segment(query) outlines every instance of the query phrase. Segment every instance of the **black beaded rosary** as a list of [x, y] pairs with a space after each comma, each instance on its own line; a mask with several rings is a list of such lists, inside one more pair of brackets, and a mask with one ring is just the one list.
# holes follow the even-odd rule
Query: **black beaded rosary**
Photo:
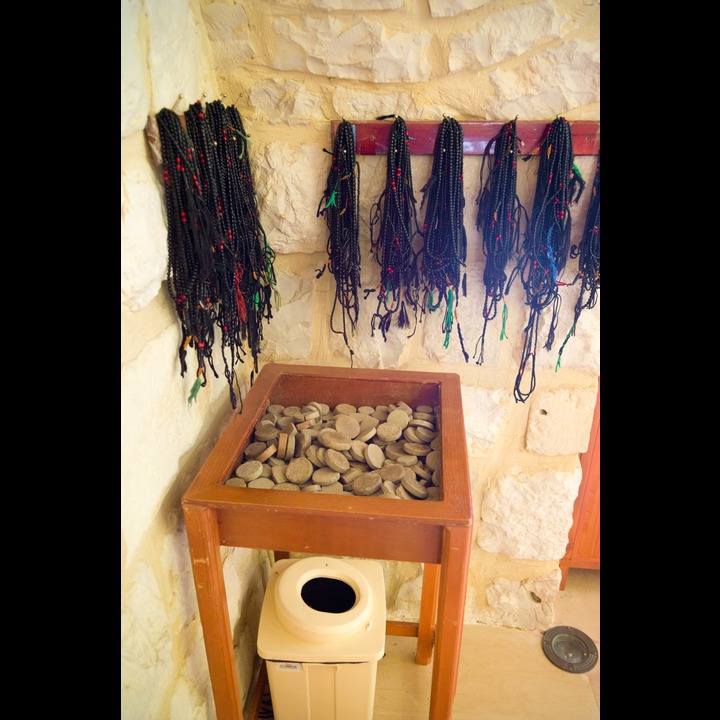
[[[412, 311], [415, 319], [413, 332], [407, 337], [412, 337], [417, 326], [419, 299], [420, 275], [418, 255], [413, 246], [414, 241], [421, 238], [416, 213], [416, 200], [414, 195], [407, 128], [402, 116], [381, 116], [378, 120], [395, 118], [390, 131], [386, 161], [386, 184], [377, 202], [372, 206], [370, 214], [370, 230], [371, 252], [381, 269], [377, 307], [371, 322], [371, 335], [374, 336], [376, 320], [384, 340], [395, 313], [397, 328], [409, 328], [408, 305]], [[374, 289], [365, 290], [365, 300]], [[379, 223], [379, 230], [376, 238], [375, 230]]]
[[[432, 312], [445, 304], [442, 330], [445, 334], [444, 348], [448, 347], [453, 324], [457, 319], [457, 309], [460, 284], [460, 268], [465, 266], [467, 250], [467, 240], [463, 220], [464, 209], [463, 176], [463, 133], [461, 125], [453, 118], [445, 116], [435, 141], [431, 177], [422, 189], [424, 196], [420, 207], [426, 206], [422, 233], [424, 240], [422, 255], [421, 270], [425, 285], [423, 307]], [[469, 356], [465, 349], [459, 320], [457, 326], [461, 349], [467, 363]], [[463, 295], [466, 295], [466, 275], [462, 276]], [[434, 302], [432, 294], [438, 290], [438, 301]]]
[[[330, 327], [333, 333], [341, 334], [350, 354], [351, 368], [354, 353], [348, 338], [348, 331], [354, 335], [359, 313], [358, 290], [360, 286], [361, 265], [359, 243], [359, 223], [358, 219], [360, 180], [360, 169], [356, 160], [354, 127], [343, 118], [337, 127], [332, 153], [324, 149], [332, 158], [325, 189], [318, 206], [317, 216], [324, 216], [329, 232], [327, 247], [328, 259], [323, 267], [317, 271], [316, 278], [320, 278], [326, 269], [334, 276], [336, 285], [335, 295], [330, 317]], [[337, 328], [336, 313], [340, 309], [342, 317], [342, 326]]]
[[[497, 135], [488, 143], [483, 158], [480, 175], [481, 189], [477, 198], [478, 209], [476, 225], [482, 236], [482, 247], [486, 260], [483, 276], [483, 281], [486, 289], [483, 307], [483, 328], [475, 349], [478, 366], [484, 362], [484, 345], [488, 323], [497, 316], [498, 304], [503, 297], [507, 275], [504, 269], [512, 256], [516, 257], [519, 251], [521, 232], [521, 221], [524, 215], [527, 224], [527, 213], [517, 194], [517, 164], [520, 142], [517, 136], [517, 124], [515, 119], [504, 124]], [[507, 317], [507, 304], [503, 303], [501, 340], [506, 338], [505, 329]], [[494, 155], [490, 154], [494, 147]]]
[[[225, 107], [221, 101], [214, 101], [203, 107], [200, 102], [191, 105], [184, 115], [187, 132], [183, 128], [177, 115], [169, 110], [162, 110], [157, 117], [161, 135], [168, 215], [168, 239], [169, 253], [168, 286], [172, 298], [192, 298], [200, 292], [202, 302], [195, 301], [196, 310], [205, 312], [201, 328], [183, 325], [184, 340], [181, 349], [181, 375], [185, 373], [184, 351], [186, 346], [196, 343], [216, 376], [212, 363], [213, 323], [217, 324], [222, 336], [221, 349], [232, 407], [237, 407], [235, 364], [243, 362], [244, 344], [248, 345], [253, 358], [250, 382], [257, 371], [262, 339], [262, 322], [272, 318], [271, 296], [276, 282], [273, 264], [275, 258], [259, 219], [248, 153], [249, 140], [235, 106]], [[194, 205], [187, 209], [187, 199], [175, 191], [186, 173], [171, 152], [172, 145], [178, 145], [193, 159], [192, 180]], [[204, 365], [199, 363], [198, 376], [188, 399], [189, 403], [196, 399], [199, 388], [206, 384]], [[205, 281], [199, 286], [199, 275], [187, 274], [177, 257], [184, 258], [187, 265], [198, 264]], [[184, 216], [190, 216], [191, 237], [176, 231], [179, 216], [181, 228], [187, 226]]]
[[[558, 287], [563, 284], [560, 280], [568, 258], [572, 223], [570, 205], [580, 199], [585, 183], [574, 161], [571, 126], [564, 117], [556, 117], [540, 143], [538, 176], [531, 217], [516, 268], [512, 272], [506, 293], [516, 276], [520, 276], [526, 295], [526, 303], [530, 308], [529, 319], [525, 328], [521, 361], [514, 388], [515, 401], [524, 402], [535, 389], [535, 371], [539, 321], [542, 311], [552, 305], [552, 317], [544, 349], [552, 349], [561, 300]], [[526, 390], [520, 387], [529, 363], [531, 374], [530, 381]]]
[[559, 351], [556, 366], [556, 371], [560, 366], [562, 353], [570, 337], [574, 335], [580, 315], [584, 309], [592, 309], [596, 304], [600, 287], [600, 159], [599, 154], [583, 232], [579, 245], [573, 245], [570, 250], [570, 258], [578, 257], [578, 271], [573, 284], [579, 280], [581, 284], [579, 295], [575, 305], [573, 323]]
[[187, 347], [195, 348], [197, 362], [196, 379], [191, 392], [189, 402], [196, 397], [200, 387], [206, 385], [206, 363], [217, 377], [212, 362], [213, 326], [216, 318], [217, 288], [213, 264], [213, 246], [218, 242], [211, 209], [207, 206], [200, 181], [201, 175], [194, 148], [176, 113], [163, 108], [156, 116], [162, 149], [162, 162], [168, 232], [167, 286], [181, 324], [182, 334], [179, 350], [181, 377], [187, 370]]

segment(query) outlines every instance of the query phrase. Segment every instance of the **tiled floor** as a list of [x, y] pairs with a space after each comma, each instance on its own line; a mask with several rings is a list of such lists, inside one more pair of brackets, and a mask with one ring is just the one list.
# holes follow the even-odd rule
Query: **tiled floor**
[[[591, 671], [584, 673], [573, 673], [558, 668], [547, 658], [542, 648], [542, 632], [473, 625], [464, 625], [458, 683], [453, 710], [453, 720], [598, 720], [600, 716], [600, 659]], [[414, 663], [416, 639], [387, 635], [385, 657], [378, 662], [374, 714], [374, 720], [428, 720], [432, 665], [420, 666]], [[560, 592], [556, 601], [553, 626], [566, 625], [579, 629], [592, 639], [600, 653], [600, 571], [570, 569], [565, 590]]]

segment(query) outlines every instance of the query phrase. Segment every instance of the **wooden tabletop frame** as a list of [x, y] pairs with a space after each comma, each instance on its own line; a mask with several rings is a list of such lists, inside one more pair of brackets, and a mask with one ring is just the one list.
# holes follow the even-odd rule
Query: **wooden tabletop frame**
[[[445, 373], [272, 364], [265, 364], [243, 401], [242, 410], [235, 413], [182, 500], [204, 640], [218, 720], [243, 720], [243, 716], [220, 553], [220, 546], [273, 549], [278, 559], [294, 552], [424, 563], [424, 570], [419, 622], [387, 621], [386, 634], [418, 637], [416, 664], [428, 664], [433, 661], [429, 720], [451, 720], [457, 681], [473, 521], [471, 493], [460, 380], [457, 374]], [[332, 408], [340, 402], [362, 406], [404, 402], [414, 408], [419, 405], [439, 406], [442, 459], [442, 500], [393, 500], [377, 497], [277, 491], [223, 485], [242, 461], [243, 450], [252, 440], [253, 430], [269, 404], [305, 405], [312, 401], [327, 403]]]

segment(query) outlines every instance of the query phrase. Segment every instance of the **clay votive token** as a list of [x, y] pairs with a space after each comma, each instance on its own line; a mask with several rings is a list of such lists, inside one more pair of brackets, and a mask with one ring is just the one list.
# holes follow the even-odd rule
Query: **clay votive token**
[[388, 496], [397, 497], [395, 484], [388, 480], [382, 481], [382, 486], [383, 494]]
[[247, 488], [266, 489], [271, 489], [275, 487], [275, 483], [270, 478], [261, 477], [248, 482]]
[[327, 486], [337, 482], [342, 487], [342, 483], [339, 483], [340, 473], [337, 472], [328, 467], [322, 467], [315, 470], [312, 475], [312, 481], [321, 486]]
[[345, 490], [344, 486], [339, 482], [335, 482], [329, 485], [325, 485], [320, 488], [323, 493], [338, 494], [344, 494]]
[[271, 476], [275, 483], [282, 483], [287, 482], [286, 471], [288, 465], [279, 465], [271, 468]]
[[360, 433], [360, 425], [358, 421], [349, 414], [341, 414], [336, 416], [335, 425], [335, 430], [353, 439]]
[[403, 439], [409, 442], [423, 442], [417, 434], [414, 428], [409, 426], [404, 429], [402, 435]]
[[266, 442], [262, 441], [256, 441], [258, 442], [253, 442], [247, 445], [244, 451], [245, 459], [255, 459], [259, 455], [266, 450], [267, 446]]
[[284, 460], [286, 454], [289, 436], [289, 433], [283, 432], [278, 435], [277, 450], [276, 456]]
[[353, 459], [360, 462], [364, 462], [365, 458], [365, 450], [368, 443], [357, 440], [353, 440], [349, 452], [352, 458]]
[[386, 457], [393, 460], [397, 460], [400, 455], [405, 454], [402, 442], [393, 442], [385, 446], [384, 450]]
[[327, 404], [314, 401], [308, 402], [308, 406], [315, 407], [318, 411], [320, 413], [320, 417], [327, 416], [330, 412], [330, 408]]
[[409, 420], [409, 425], [415, 427], [424, 427], [435, 431], [435, 423], [430, 421], [418, 419], [413, 418]]
[[266, 425], [256, 429], [254, 435], [255, 441], [269, 442], [274, 440], [278, 437], [279, 432], [278, 428], [273, 425]]
[[350, 468], [349, 461], [344, 454], [339, 451], [328, 448], [325, 453], [324, 459], [327, 466], [339, 473], [344, 473]]
[[318, 434], [318, 440], [323, 446], [337, 450], [348, 450], [351, 448], [352, 440], [350, 437], [332, 428], [323, 428]]
[[266, 410], [267, 412], [277, 416], [281, 416], [284, 410], [284, 406], [279, 404], [269, 404]]
[[288, 436], [286, 452], [285, 451], [284, 459], [287, 461], [294, 457], [295, 447], [297, 433], [293, 433]]
[[352, 493], [356, 495], [367, 496], [372, 494], [381, 488], [382, 483], [382, 479], [379, 473], [370, 471], [372, 472], [363, 473], [353, 481]]
[[300, 489], [298, 485], [291, 483], [287, 482], [285, 483], [278, 483], [274, 485], [273, 490], [290, 491], [299, 491]]
[[342, 414], [346, 414], [351, 415], [357, 412], [357, 407], [348, 403], [340, 403], [335, 406], [334, 411], [334, 415]]
[[419, 413], [432, 414], [433, 412], [433, 408], [432, 406], [424, 405], [418, 405], [415, 411], [415, 412]]
[[287, 465], [285, 471], [285, 476], [287, 481], [298, 485], [307, 482], [312, 476], [315, 468], [309, 459], [305, 457], [297, 457], [290, 460]]
[[340, 482], [341, 482], [345, 485], [351, 484], [363, 471], [358, 468], [351, 467], [348, 470], [341, 474]]
[[363, 432], [363, 430], [357, 435], [355, 439], [366, 443], [370, 440], [375, 436], [377, 431], [375, 427], [371, 427]]
[[226, 486], [243, 487], [247, 487], [247, 482], [243, 479], [235, 476], [227, 479], [225, 483]]
[[394, 462], [390, 463], [387, 460], [379, 471], [383, 481], [388, 481], [392, 483], [399, 482], [404, 475], [404, 471], [403, 466]]
[[322, 463], [318, 459], [317, 454], [318, 450], [318, 446], [312, 444], [305, 450], [305, 455], [311, 462], [316, 468], [322, 466]]
[[389, 410], [387, 405], [379, 405], [375, 407], [375, 411], [372, 413], [372, 417], [376, 417], [379, 421], [384, 422], [387, 418], [390, 411]]
[[398, 485], [395, 491], [397, 496], [402, 499], [409, 500], [414, 500], [419, 499], [409, 493], [402, 485]]
[[442, 499], [442, 491], [440, 487], [432, 486], [427, 488], [428, 492], [428, 495], [426, 499], [427, 501], [433, 500], [438, 501]]
[[382, 449], [378, 445], [371, 443], [366, 446], [364, 455], [366, 463], [372, 468], [376, 470], [382, 468], [385, 462], [385, 455]]
[[427, 498], [428, 490], [420, 483], [407, 477], [403, 477], [401, 481], [401, 486], [410, 494], [417, 498], [422, 499]]
[[404, 410], [400, 409], [395, 409], [389, 413], [386, 422], [393, 423], [399, 426], [401, 430], [405, 429], [408, 425], [410, 421], [410, 417]]
[[428, 429], [424, 427], [419, 426], [414, 428], [409, 428], [406, 430], [414, 430], [414, 432], [420, 442], [429, 443], [438, 436], [437, 431]]
[[277, 453], [277, 447], [274, 443], [270, 443], [264, 451], [255, 457], [254, 459], [259, 461], [263, 463], [271, 457]]
[[389, 421], [379, 423], [376, 429], [377, 438], [384, 442], [390, 443], [395, 441], [400, 437], [401, 437], [404, 426], [402, 427], [396, 423]]
[[375, 408], [371, 406], [360, 406], [357, 408], [357, 412], [366, 415], [372, 415], [372, 414], [375, 410]]
[[442, 462], [441, 453], [439, 450], [433, 450], [425, 456], [425, 465], [429, 470], [434, 471], [441, 467]]
[[235, 469], [235, 475], [249, 482], [258, 478], [262, 475], [262, 463], [256, 460], [249, 460], [244, 462]]
[[407, 454], [423, 457], [427, 455], [431, 452], [433, 452], [431, 448], [428, 444], [420, 443], [415, 443], [409, 442], [402, 445]]
[[299, 488], [303, 492], [321, 492], [322, 490], [321, 486], [320, 486], [316, 484], [312, 483]]

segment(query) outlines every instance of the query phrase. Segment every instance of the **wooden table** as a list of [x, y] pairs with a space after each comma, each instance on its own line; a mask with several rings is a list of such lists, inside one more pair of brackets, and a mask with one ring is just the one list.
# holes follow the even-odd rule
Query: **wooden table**
[[[457, 681], [472, 531], [472, 505], [460, 382], [458, 374], [393, 370], [361, 369], [275, 364], [265, 364], [244, 399], [242, 409], [234, 415], [182, 499], [198, 603], [218, 720], [244, 720], [220, 552], [221, 545], [275, 550], [278, 558], [293, 552], [424, 563], [419, 622], [387, 621], [386, 634], [417, 637], [416, 663], [425, 665], [433, 661], [429, 720], [451, 720]], [[254, 428], [269, 404], [306, 405], [313, 400], [333, 407], [340, 402], [362, 406], [405, 402], [414, 408], [418, 405], [439, 406], [442, 447], [442, 499], [438, 501], [392, 500], [346, 494], [300, 493], [223, 486], [242, 460], [242, 452], [252, 439]]]

